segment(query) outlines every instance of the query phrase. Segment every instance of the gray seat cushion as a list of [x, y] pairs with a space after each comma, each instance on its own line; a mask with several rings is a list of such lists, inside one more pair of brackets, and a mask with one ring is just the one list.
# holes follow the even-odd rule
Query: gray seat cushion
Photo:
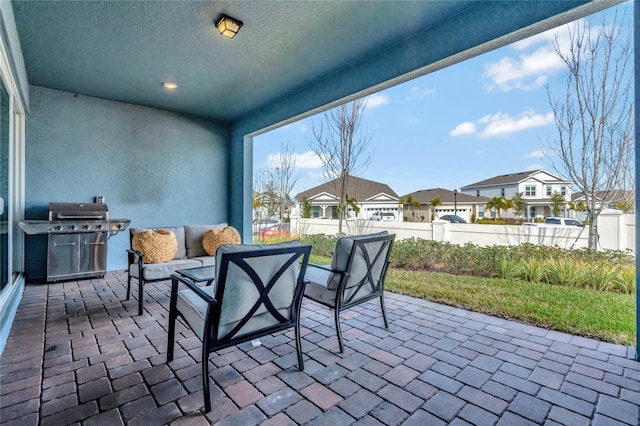
[[[331, 306], [335, 305], [335, 302], [337, 294], [337, 290], [330, 290], [325, 286], [312, 281], [306, 283], [304, 295], [311, 299]], [[307, 276], [305, 273], [305, 278]]]
[[[192, 259], [175, 259], [168, 262], [151, 264], [144, 264], [142, 273], [144, 280], [152, 280], [167, 279], [177, 270], [182, 269], [195, 268], [203, 266], [201, 261]], [[138, 265], [135, 263], [129, 266], [129, 272], [132, 277], [138, 278]]]
[[[208, 303], [189, 289], [179, 290], [176, 302], [177, 311], [181, 312], [187, 322], [201, 340], [203, 340], [204, 322], [208, 305]], [[203, 291], [214, 298], [215, 284], [214, 285], [201, 287]]]
[[195, 260], [200, 261], [203, 267], [208, 267], [215, 266], [215, 257], [213, 256], [203, 256], [199, 257], [196, 257], [190, 260]]

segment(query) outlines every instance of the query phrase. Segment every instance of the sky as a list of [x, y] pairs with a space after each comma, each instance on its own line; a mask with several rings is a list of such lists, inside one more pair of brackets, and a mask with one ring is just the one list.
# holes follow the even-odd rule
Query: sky
[[[563, 26], [379, 92], [369, 96], [363, 118], [363, 129], [371, 136], [370, 144], [374, 157], [359, 177], [387, 184], [401, 197], [415, 191], [434, 188], [456, 189], [494, 176], [540, 169], [559, 175], [553, 167], [549, 141], [557, 137], [558, 132], [555, 125], [546, 86], [554, 98], [565, 95], [566, 71], [554, 50], [556, 35], [560, 47], [567, 45], [567, 26]], [[293, 147], [298, 179], [291, 194], [294, 198], [298, 193], [324, 183], [320, 159], [309, 146], [313, 127], [321, 123], [319, 114], [254, 137], [254, 172], [273, 169], [282, 144], [287, 143]], [[632, 2], [628, 2], [586, 18], [592, 27], [601, 24], [603, 16], [613, 19], [615, 11], [627, 26], [633, 19]]]

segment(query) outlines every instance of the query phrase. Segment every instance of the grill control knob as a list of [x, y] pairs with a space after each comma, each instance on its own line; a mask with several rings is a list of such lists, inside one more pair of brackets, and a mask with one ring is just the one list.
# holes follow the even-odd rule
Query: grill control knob
[[103, 225], [102, 224], [98, 224], [97, 226], [96, 224], [96, 228], [97, 230], [101, 230], [103, 229]]
[[63, 226], [61, 225], [56, 225], [54, 228], [55, 231], [59, 231], [58, 232], [63, 230]]
[[73, 231], [77, 230], [77, 225], [74, 224], [69, 226], [69, 230]]
[[83, 226], [84, 231], [85, 230], [89, 230], [91, 229], [91, 225], [87, 224]]

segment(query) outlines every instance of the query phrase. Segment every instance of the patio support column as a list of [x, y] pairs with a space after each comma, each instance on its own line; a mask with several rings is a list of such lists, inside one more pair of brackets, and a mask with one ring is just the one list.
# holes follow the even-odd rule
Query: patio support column
[[244, 243], [250, 243], [252, 240], [252, 214], [253, 208], [252, 204], [253, 160], [253, 136], [246, 136], [240, 132], [234, 131], [231, 138], [229, 152], [228, 195], [229, 205], [228, 222], [238, 230]]
[[637, 101], [640, 97], [640, 57], [640, 31], [636, 30], [640, 27], [640, 7], [638, 2], [634, 2], [634, 27], [636, 31], [634, 31], [635, 45], [634, 54], [635, 60], [634, 75], [635, 85], [635, 134], [635, 211], [635, 221], [636, 243], [635, 251], [636, 273], [636, 360], [640, 362], [640, 264], [638, 256], [640, 255], [640, 236], [639, 217], [640, 203], [639, 199], [640, 195], [640, 191], [638, 177], [638, 172], [640, 169], [640, 126], [637, 124], [640, 123], [640, 105]]

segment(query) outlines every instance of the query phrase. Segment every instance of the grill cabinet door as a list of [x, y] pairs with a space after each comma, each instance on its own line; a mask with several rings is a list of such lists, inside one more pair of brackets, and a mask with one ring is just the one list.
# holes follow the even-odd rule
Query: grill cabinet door
[[92, 233], [87, 233], [79, 234], [80, 238], [80, 260], [79, 273], [94, 273], [103, 275], [106, 273], [107, 265], [107, 232], [96, 232]]
[[80, 234], [50, 234], [48, 240], [47, 273], [47, 279], [50, 280], [57, 278], [63, 278], [67, 275], [77, 273], [79, 269], [80, 259]]

